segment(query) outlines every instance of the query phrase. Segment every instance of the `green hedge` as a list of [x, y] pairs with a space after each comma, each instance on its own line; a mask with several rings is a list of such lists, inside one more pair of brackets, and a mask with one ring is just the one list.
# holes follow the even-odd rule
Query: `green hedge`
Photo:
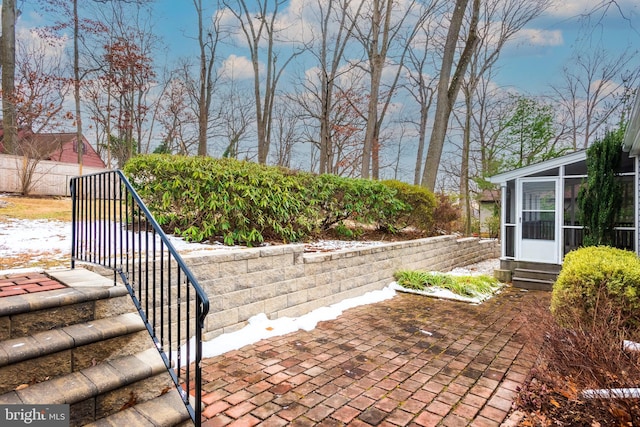
[[267, 237], [279, 238], [287, 242], [297, 241], [309, 234], [313, 227], [314, 210], [304, 197], [305, 190], [294, 176], [278, 168], [266, 168], [254, 163], [225, 159], [160, 155], [147, 155], [134, 157], [126, 164], [124, 171], [160, 224], [175, 234], [195, 242], [220, 239], [227, 245], [240, 244], [254, 245], [262, 242]]
[[407, 222], [407, 214], [412, 208], [404, 200], [409, 200], [402, 191], [402, 197], [396, 197], [397, 189], [377, 181], [341, 177], [333, 175], [316, 175], [229, 159], [216, 159], [204, 157], [189, 157], [154, 154], [134, 157], [125, 166], [124, 171], [160, 224], [168, 231], [191, 241], [220, 240], [229, 245], [237, 244], [256, 245], [268, 238], [291, 242], [301, 241], [314, 235], [317, 231], [344, 225], [345, 221], [386, 226]]
[[320, 229], [326, 230], [338, 224], [343, 224], [347, 219], [362, 224], [378, 224], [396, 216], [408, 209], [407, 205], [395, 197], [397, 191], [377, 181], [343, 177], [335, 175], [325, 174], [317, 176], [308, 174], [305, 181], [309, 200], [314, 200], [320, 220], [318, 225]]
[[598, 246], [582, 248], [568, 253], [565, 257], [563, 267], [553, 288], [551, 306], [552, 313], [560, 325], [572, 328], [585, 328], [598, 330], [596, 322], [604, 322], [611, 325], [619, 325], [625, 329], [637, 329], [640, 311], [640, 261], [635, 253], [608, 247]]
[[387, 218], [391, 223], [382, 225], [386, 228], [393, 230], [400, 230], [408, 227], [412, 227], [425, 232], [432, 232], [434, 225], [434, 214], [437, 204], [435, 195], [426, 188], [395, 180], [387, 180], [381, 182], [386, 186], [396, 191], [396, 198], [405, 204], [406, 208], [398, 212], [393, 216]]

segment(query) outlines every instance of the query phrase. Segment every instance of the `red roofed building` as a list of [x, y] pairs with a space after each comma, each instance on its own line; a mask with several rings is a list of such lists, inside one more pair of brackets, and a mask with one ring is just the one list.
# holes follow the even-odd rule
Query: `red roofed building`
[[[83, 136], [83, 141], [80, 145], [76, 143], [76, 133], [45, 133], [35, 134], [29, 131], [21, 130], [18, 134], [18, 152], [13, 154], [26, 155], [37, 158], [40, 160], [48, 160], [74, 164], [78, 164], [78, 148], [83, 152], [82, 163], [84, 166], [105, 168], [106, 166], [104, 162], [93, 148]], [[3, 144], [3, 129], [0, 128], [0, 153], [6, 154]]]

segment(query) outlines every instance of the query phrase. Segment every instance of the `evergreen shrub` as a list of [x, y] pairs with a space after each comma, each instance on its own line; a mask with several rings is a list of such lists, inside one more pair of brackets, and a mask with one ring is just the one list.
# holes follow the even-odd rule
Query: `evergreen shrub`
[[399, 230], [409, 227], [413, 227], [426, 232], [432, 232], [434, 224], [434, 214], [436, 207], [436, 198], [434, 194], [426, 188], [410, 184], [396, 180], [387, 180], [381, 182], [386, 186], [396, 191], [395, 197], [405, 204], [408, 208], [398, 211], [396, 215], [390, 218], [391, 224], [383, 224], [383, 228]]
[[588, 175], [586, 185], [580, 191], [578, 197], [582, 222], [585, 226], [584, 246], [612, 245], [614, 239], [614, 228], [622, 203], [622, 186], [617, 176], [616, 170], [620, 162], [622, 142], [624, 133], [624, 127], [614, 131], [607, 131], [602, 139], [597, 140], [587, 149], [587, 165]]
[[579, 249], [566, 254], [561, 272], [552, 290], [551, 311], [558, 324], [571, 329], [600, 331], [604, 329], [611, 329], [615, 334], [619, 331], [635, 332], [640, 326], [640, 271], [640, 261], [633, 252], [602, 246], [592, 246]]
[[400, 213], [410, 208], [396, 197], [396, 191], [378, 181], [363, 179], [343, 177], [329, 174], [317, 175], [306, 175], [308, 196], [309, 200], [315, 200], [318, 211], [320, 229], [327, 230], [334, 226], [343, 227], [346, 220], [368, 225], [386, 223], [390, 218], [394, 218]]
[[226, 158], [193, 157], [152, 154], [132, 158], [125, 166], [124, 171], [160, 224], [169, 232], [194, 242], [222, 240], [226, 245], [243, 244], [253, 246], [267, 239], [296, 242], [310, 238], [318, 231], [335, 227], [347, 237], [354, 237], [350, 226], [345, 225], [346, 220], [361, 224], [388, 224], [409, 207], [395, 197], [396, 191], [376, 181], [290, 171], [286, 169]]
[[229, 159], [160, 155], [135, 156], [125, 166], [124, 171], [159, 223], [169, 231], [190, 241], [198, 242], [222, 239], [226, 245], [243, 244], [250, 246], [263, 242], [266, 237], [278, 238], [286, 242], [298, 241], [310, 233], [314, 226], [313, 221], [314, 216], [313, 205], [306, 200], [306, 192], [295, 175], [277, 167], [266, 167], [253, 163]]

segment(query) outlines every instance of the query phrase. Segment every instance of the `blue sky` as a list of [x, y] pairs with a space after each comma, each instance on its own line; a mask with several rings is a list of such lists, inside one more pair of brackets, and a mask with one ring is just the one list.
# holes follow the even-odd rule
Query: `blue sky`
[[[640, 49], [640, 2], [632, 1], [623, 1], [619, 3], [625, 16], [621, 16], [616, 8], [610, 8], [604, 17], [599, 12], [590, 20], [582, 18], [578, 15], [597, 1], [586, 0], [558, 2], [559, 6], [529, 24], [526, 29], [542, 32], [550, 37], [540, 37], [539, 44], [531, 44], [531, 40], [521, 41], [516, 39], [506, 48], [501, 58], [502, 70], [499, 77], [502, 84], [535, 94], [548, 90], [549, 84], [556, 82], [563, 66], [572, 67], [571, 57], [576, 48], [585, 48], [589, 42], [594, 44], [601, 43], [612, 56], [616, 56], [628, 49], [635, 50]], [[635, 67], [640, 66], [640, 61], [635, 61]]]
[[[555, 82], [563, 66], [571, 66], [571, 56], [575, 47], [584, 45], [586, 36], [590, 33], [592, 42], [599, 42], [613, 55], [618, 54], [627, 49], [633, 50], [640, 49], [640, 2], [633, 0], [618, 0], [619, 9], [613, 4], [606, 12], [600, 8], [590, 21], [580, 18], [581, 14], [597, 5], [602, 0], [554, 0], [554, 5], [544, 15], [529, 23], [523, 32], [511, 41], [504, 50], [499, 63], [500, 71], [496, 79], [499, 85], [534, 95], [549, 91], [549, 84]], [[189, 52], [197, 53], [197, 41], [186, 36], [196, 37], [196, 15], [192, 2], [187, 0], [155, 0], [154, 13], [157, 20], [157, 28], [161, 28], [169, 48], [168, 52], [179, 55]], [[634, 64], [640, 67], [640, 59]]]
[[[588, 22], [579, 15], [591, 9], [603, 0], [551, 0], [555, 3], [544, 15], [529, 23], [525, 29], [505, 47], [499, 61], [500, 71], [496, 78], [498, 85], [535, 95], [548, 91], [549, 84], [557, 80], [558, 75], [565, 65], [571, 65], [570, 60], [573, 48], [582, 44], [587, 34], [592, 33], [592, 40], [599, 41], [612, 55], [628, 49], [640, 49], [640, 3], [636, 0], [617, 0], [616, 5], [612, 5], [604, 16], [602, 9]], [[180, 56], [197, 55], [197, 19], [192, 0], [155, 0], [153, 4], [154, 23], [155, 31], [161, 35], [168, 48], [160, 54], [170, 60]], [[30, 9], [30, 2], [18, 0], [18, 7], [24, 10], [20, 25], [26, 27], [43, 24], [42, 17], [39, 17], [37, 11]], [[203, 1], [212, 5], [208, 12], [212, 13], [214, 1]], [[640, 67], [640, 59], [634, 64]], [[228, 54], [236, 53], [229, 50]], [[291, 0], [295, 3], [301, 0]]]

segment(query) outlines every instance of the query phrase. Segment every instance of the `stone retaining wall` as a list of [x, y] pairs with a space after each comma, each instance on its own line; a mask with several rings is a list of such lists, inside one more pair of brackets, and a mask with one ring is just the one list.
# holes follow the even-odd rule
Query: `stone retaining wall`
[[482, 240], [475, 238], [456, 239], [453, 235], [436, 237], [325, 253], [304, 253], [304, 245], [287, 245], [222, 251], [204, 255], [184, 256], [185, 260], [209, 296], [211, 308], [205, 324], [205, 339], [209, 340], [223, 333], [236, 330], [244, 326], [250, 317], [263, 312], [272, 319], [285, 316], [296, 317], [321, 307], [330, 305], [347, 298], [360, 296], [370, 291], [382, 289], [392, 281], [394, 272], [400, 269], [415, 269], [445, 271], [500, 256], [500, 243], [496, 240]]

